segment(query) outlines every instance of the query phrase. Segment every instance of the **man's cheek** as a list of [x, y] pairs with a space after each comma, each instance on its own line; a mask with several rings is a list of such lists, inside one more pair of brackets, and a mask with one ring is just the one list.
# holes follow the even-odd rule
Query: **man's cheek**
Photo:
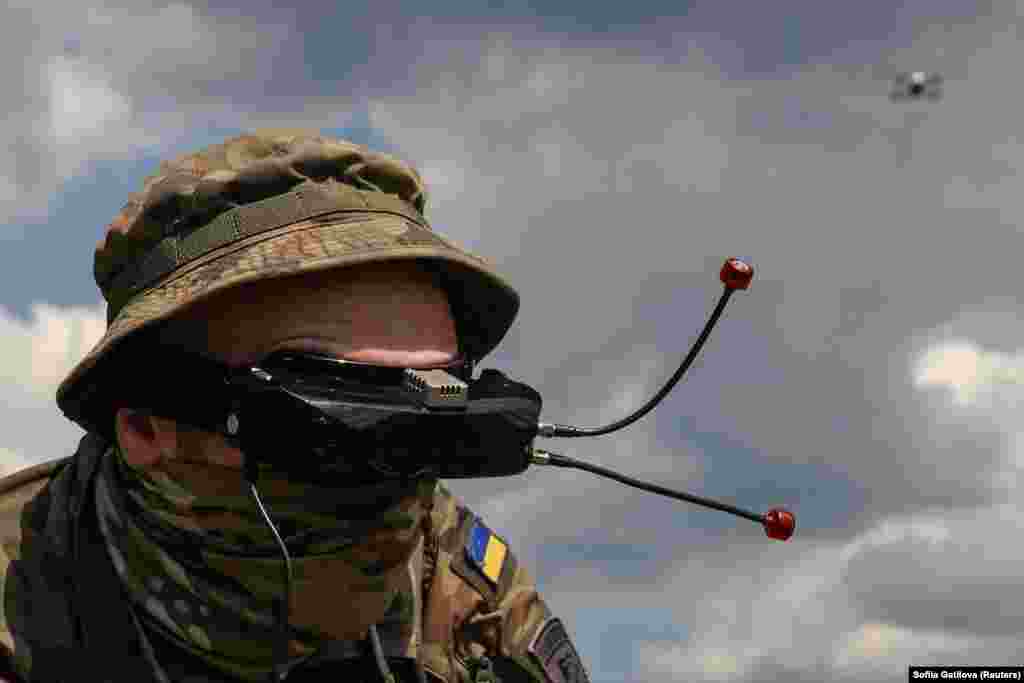
[[243, 455], [240, 449], [233, 447], [227, 443], [225, 438], [221, 435], [213, 435], [211, 434], [205, 445], [204, 452], [205, 458], [208, 462], [220, 466], [241, 469], [243, 466]]
[[240, 469], [243, 465], [243, 456], [240, 450], [231, 446], [223, 435], [201, 431], [189, 427], [179, 428], [179, 452], [185, 461], [198, 461], [209, 464]]

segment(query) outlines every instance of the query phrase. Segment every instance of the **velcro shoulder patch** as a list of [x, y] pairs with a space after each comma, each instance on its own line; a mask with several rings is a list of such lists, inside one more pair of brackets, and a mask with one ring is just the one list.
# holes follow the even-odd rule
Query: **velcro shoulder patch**
[[590, 683], [583, 664], [560, 619], [552, 616], [542, 626], [526, 650], [544, 672], [548, 683]]
[[498, 582], [507, 552], [507, 545], [491, 531], [478, 517], [474, 521], [467, 539], [465, 549], [467, 558], [488, 581], [492, 586], [497, 587]]
[[450, 567], [453, 572], [476, 589], [484, 599], [488, 610], [497, 609], [500, 598], [508, 588], [517, 570], [515, 558], [506, 541], [493, 532], [482, 520], [465, 507], [458, 507], [457, 542], [451, 549], [452, 556]]

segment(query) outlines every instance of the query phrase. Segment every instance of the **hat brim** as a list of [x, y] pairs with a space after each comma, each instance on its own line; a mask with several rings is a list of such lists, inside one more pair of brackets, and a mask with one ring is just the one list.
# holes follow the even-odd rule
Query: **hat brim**
[[109, 324], [105, 334], [58, 387], [57, 404], [70, 419], [83, 424], [74, 399], [83, 387], [104, 379], [94, 376], [97, 365], [129, 336], [180, 313], [219, 292], [252, 282], [381, 261], [419, 259], [436, 273], [449, 298], [463, 351], [477, 361], [495, 349], [511, 326], [520, 306], [518, 294], [490, 263], [458, 247], [431, 230], [398, 215], [375, 213], [349, 213], [340, 216], [307, 220], [270, 231], [221, 247], [187, 264], [129, 301]]

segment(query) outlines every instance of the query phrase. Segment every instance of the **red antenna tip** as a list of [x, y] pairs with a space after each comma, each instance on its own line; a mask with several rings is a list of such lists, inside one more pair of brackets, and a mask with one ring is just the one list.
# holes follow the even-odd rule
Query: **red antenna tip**
[[775, 508], [765, 514], [762, 521], [768, 536], [773, 539], [785, 541], [791, 537], [795, 528], [795, 518], [793, 514], [786, 510], [781, 508]]
[[739, 258], [731, 258], [726, 261], [721, 270], [720, 274], [720, 278], [727, 288], [745, 290], [748, 288], [753, 276], [754, 270], [751, 265]]

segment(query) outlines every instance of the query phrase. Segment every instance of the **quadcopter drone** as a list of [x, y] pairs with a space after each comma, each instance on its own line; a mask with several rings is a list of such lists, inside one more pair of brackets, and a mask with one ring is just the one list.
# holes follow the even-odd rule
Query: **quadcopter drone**
[[895, 79], [890, 97], [892, 101], [925, 100], [938, 101], [942, 97], [941, 87], [943, 80], [942, 76], [936, 73], [914, 72], [901, 74]]

